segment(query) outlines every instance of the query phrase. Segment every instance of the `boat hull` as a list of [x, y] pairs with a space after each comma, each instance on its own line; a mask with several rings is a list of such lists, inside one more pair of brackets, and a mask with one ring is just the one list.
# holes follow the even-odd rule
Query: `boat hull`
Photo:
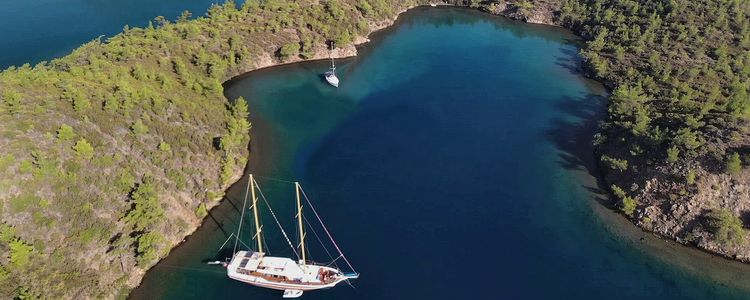
[[339, 80], [335, 74], [329, 71], [330, 72], [326, 72], [325, 76], [324, 76], [327, 82], [331, 85], [335, 87], [338, 87], [339, 85]]
[[278, 290], [294, 290], [307, 291], [323, 289], [331, 288], [347, 278], [341, 278], [337, 280], [327, 284], [299, 284], [283, 283], [273, 282], [267, 281], [261, 278], [255, 277], [254, 280], [237, 276], [231, 275], [228, 276], [232, 279], [249, 284], [254, 286]]

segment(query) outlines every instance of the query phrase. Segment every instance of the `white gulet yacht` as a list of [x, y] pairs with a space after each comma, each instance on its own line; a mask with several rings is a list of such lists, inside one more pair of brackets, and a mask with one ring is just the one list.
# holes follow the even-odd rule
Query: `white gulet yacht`
[[[235, 251], [231, 260], [226, 266], [228, 276], [233, 279], [256, 286], [284, 291], [283, 298], [298, 298], [306, 291], [333, 287], [346, 280], [359, 278], [359, 274], [354, 271], [351, 265], [340, 250], [299, 184], [294, 182], [297, 201], [297, 222], [300, 242], [297, 248], [293, 246], [272, 210], [268, 207], [287, 242], [297, 256], [298, 260], [294, 260], [290, 258], [270, 256], [264, 252], [262, 233], [262, 228], [258, 214], [258, 197], [256, 197], [256, 190], [260, 192], [263, 201], [268, 204], [254, 179], [253, 175], [250, 175], [248, 186], [252, 199], [252, 208], [256, 230], [254, 236], [256, 243], [257, 251]], [[333, 261], [328, 265], [317, 264], [307, 260], [305, 245], [305, 230], [300, 193], [302, 194], [324, 231], [339, 254], [339, 258], [330, 257]], [[337, 259], [343, 259], [353, 272], [347, 273], [342, 271], [334, 264]], [[247, 192], [246, 194], [237, 235], [239, 238], [247, 200]], [[237, 249], [237, 242], [235, 242], [235, 250]]]

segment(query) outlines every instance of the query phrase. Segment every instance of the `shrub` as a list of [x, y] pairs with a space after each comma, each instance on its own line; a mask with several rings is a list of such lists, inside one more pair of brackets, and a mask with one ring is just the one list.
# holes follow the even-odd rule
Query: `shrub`
[[3, 243], [9, 243], [13, 241], [15, 237], [16, 232], [15, 228], [9, 225], [2, 223], [0, 223], [0, 242]]
[[678, 130], [674, 139], [674, 143], [683, 147], [689, 150], [693, 150], [699, 148], [704, 143], [697, 133], [693, 131], [688, 128], [683, 128]]
[[86, 139], [82, 138], [73, 146], [73, 149], [76, 153], [78, 157], [86, 160], [90, 160], [93, 157], [94, 153], [94, 149], [93, 147]]
[[344, 30], [335, 36], [334, 41], [335, 45], [339, 47], [343, 47], [349, 44], [353, 41], [351, 34], [346, 30]]
[[136, 178], [127, 171], [123, 169], [118, 171], [119, 174], [115, 182], [115, 187], [122, 193], [126, 193], [131, 191], [135, 185]]
[[689, 170], [686, 176], [686, 182], [688, 185], [692, 185], [695, 184], [696, 178], [696, 174], [695, 170], [691, 170], [693, 169]]
[[19, 239], [15, 239], [9, 244], [10, 252], [10, 261], [12, 266], [17, 268], [21, 268], [25, 266], [29, 263], [32, 252], [34, 248], [32, 246], [25, 243]]
[[137, 136], [145, 134], [149, 132], [149, 128], [144, 124], [142, 120], [139, 119], [130, 126], [131, 132], [135, 135]]
[[235, 163], [236, 163], [234, 158], [230, 156], [227, 156], [222, 162], [221, 168], [220, 179], [221, 183], [224, 185], [229, 184], [231, 179], [234, 174], [235, 167]]
[[676, 162], [679, 158], [679, 153], [680, 151], [678, 147], [674, 146], [673, 146], [667, 149], [667, 158], [668, 162], [672, 163]]
[[716, 209], [707, 214], [706, 219], [709, 231], [713, 234], [716, 241], [723, 246], [738, 246], [746, 244], [745, 235], [745, 231], [741, 220], [726, 209]]
[[62, 124], [60, 128], [57, 131], [57, 138], [63, 141], [68, 141], [73, 139], [76, 135], [72, 127], [66, 124]]
[[285, 59], [297, 55], [300, 47], [298, 43], [287, 43], [282, 46], [279, 51], [279, 56], [281, 59]]
[[91, 106], [91, 103], [89, 99], [83, 96], [78, 95], [72, 99], [72, 101], [74, 109], [77, 113], [82, 114], [88, 110]]
[[201, 203], [197, 208], [195, 211], [196, 217], [200, 219], [204, 218], [207, 214], [208, 213], [205, 204]]
[[605, 165], [611, 169], [616, 170], [618, 170], [622, 172], [628, 169], [628, 161], [623, 159], [618, 159], [610, 157], [606, 155], [602, 155], [601, 160]]
[[171, 148], [170, 144], [169, 144], [165, 142], [160, 142], [159, 146], [158, 144], [158, 149], [163, 152], [171, 152]]
[[637, 207], [637, 202], [631, 197], [626, 194], [625, 191], [616, 185], [612, 185], [611, 188], [613, 193], [619, 200], [618, 205], [623, 213], [632, 218]]
[[726, 160], [726, 165], [725, 167], [727, 172], [732, 175], [737, 175], [741, 172], [742, 168], [742, 162], [740, 158], [738, 153], [734, 152], [735, 153], [730, 154], [728, 158]]
[[138, 256], [137, 259], [139, 265], [146, 265], [159, 258], [160, 254], [158, 250], [161, 244], [165, 243], [165, 238], [160, 234], [156, 232], [148, 232], [137, 237], [137, 252]]
[[131, 198], [133, 203], [133, 208], [128, 212], [124, 218], [125, 223], [129, 224], [136, 231], [142, 231], [150, 227], [158, 222], [164, 216], [164, 212], [162, 208], [159, 204], [159, 200], [157, 196], [155, 184], [152, 179], [147, 177], [143, 182], [135, 188], [131, 194]]
[[15, 115], [16, 114], [20, 111], [21, 107], [21, 100], [22, 96], [18, 93], [13, 91], [8, 90], [3, 93], [3, 101], [5, 105], [10, 113]]

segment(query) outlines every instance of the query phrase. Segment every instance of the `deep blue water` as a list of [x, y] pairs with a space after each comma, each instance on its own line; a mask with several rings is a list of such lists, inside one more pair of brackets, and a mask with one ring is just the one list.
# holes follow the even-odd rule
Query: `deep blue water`
[[[341, 89], [329, 88], [319, 76], [326, 68], [325, 62], [290, 65], [257, 72], [229, 84], [226, 93], [231, 98], [242, 96], [249, 101], [253, 126], [250, 171], [262, 176], [259, 181], [287, 229], [293, 229], [292, 186], [275, 179], [300, 180], [350, 260], [362, 275], [351, 288], [345, 285], [329, 290], [304, 293], [303, 299], [743, 299], [749, 295], [727, 285], [745, 281], [746, 267], [665, 242], [639, 232], [623, 218], [595, 200], [601, 196], [593, 177], [590, 139], [605, 106], [601, 86], [579, 76], [576, 38], [562, 30], [511, 22], [469, 11], [427, 8], [408, 13], [393, 29], [381, 34], [354, 59], [340, 62]], [[278, 300], [281, 293], [253, 287], [227, 279], [223, 269], [202, 263], [227, 255], [216, 253], [230, 232], [235, 231], [245, 183], [240, 182], [228, 192], [228, 201], [213, 211], [201, 229], [150, 272], [133, 298], [195, 299], [225, 297]], [[266, 239], [272, 254], [290, 255], [270, 218], [265, 218]], [[313, 257], [326, 258], [316, 251]], [[310, 237], [311, 248], [317, 243]]]
[[35, 64], [41, 61], [64, 56], [82, 44], [92, 40], [101, 35], [110, 36], [121, 31], [126, 24], [132, 27], [142, 27], [155, 17], [161, 15], [173, 20], [184, 10], [188, 10], [195, 15], [202, 15], [212, 3], [221, 2], [216, 0], [161, 0], [157, 1], [141, 0], [115, 1], [89, 0], [36, 0], [24, 1], [0, 0], [0, 70], [13, 65], [19, 66], [25, 63]]

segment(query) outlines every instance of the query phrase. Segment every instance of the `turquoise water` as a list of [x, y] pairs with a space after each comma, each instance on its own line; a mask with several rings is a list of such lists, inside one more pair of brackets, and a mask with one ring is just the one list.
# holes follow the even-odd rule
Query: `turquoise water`
[[[604, 299], [739, 299], [748, 297], [738, 288], [748, 268], [658, 240], [641, 233], [598, 201], [600, 192], [591, 174], [593, 157], [589, 141], [604, 108], [603, 88], [579, 76], [576, 39], [564, 31], [506, 21], [470, 11], [426, 8], [407, 13], [393, 29], [381, 34], [354, 59], [340, 62], [341, 89], [329, 88], [320, 78], [326, 62], [291, 65], [257, 72], [228, 84], [226, 93], [231, 99], [242, 95], [250, 103], [253, 131], [251, 171], [263, 177], [258, 180], [288, 229], [293, 228], [292, 187], [277, 178], [300, 180], [345, 252], [362, 276], [352, 284], [304, 294], [304, 299]], [[257, 288], [228, 279], [221, 267], [204, 265], [206, 261], [224, 258], [228, 253], [219, 249], [228, 235], [236, 229], [245, 181], [230, 189], [227, 202], [211, 212], [204, 226], [151, 271], [132, 298], [204, 299], [213, 298], [280, 299], [280, 292]], [[267, 243], [273, 254], [290, 255], [272, 220], [264, 219]], [[312, 257], [324, 260], [319, 250]]]
[[109, 36], [120, 32], [126, 24], [132, 27], [142, 27], [148, 24], [148, 21], [160, 15], [174, 20], [183, 10], [189, 10], [195, 15], [202, 15], [212, 3], [220, 2], [215, 0], [161, 0], [157, 1], [139, 0], [117, 1], [81, 0], [40, 0], [22, 1], [0, 0], [0, 70], [12, 65], [21, 65], [25, 63], [35, 64], [41, 61], [63, 56], [82, 44], [92, 40], [101, 35]]

